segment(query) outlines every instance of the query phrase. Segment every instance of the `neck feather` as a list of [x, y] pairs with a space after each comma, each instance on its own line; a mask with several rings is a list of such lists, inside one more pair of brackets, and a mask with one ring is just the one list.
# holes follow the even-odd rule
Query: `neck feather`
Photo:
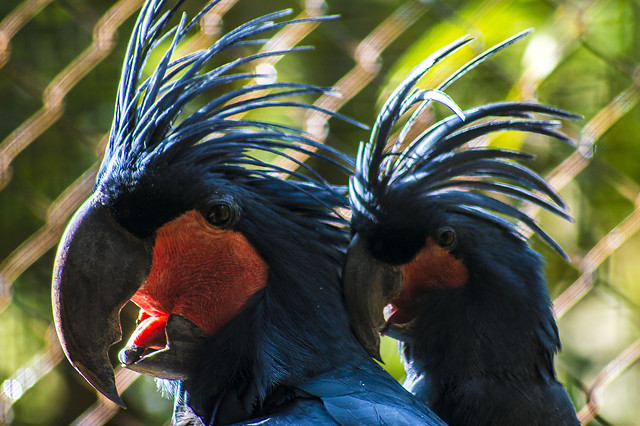
[[554, 320], [550, 301], [541, 272], [542, 264], [537, 255], [523, 243], [521, 247], [491, 258], [486, 255], [465, 257], [470, 276], [469, 283], [461, 288], [450, 290], [439, 290], [425, 296], [416, 324], [414, 338], [404, 344], [403, 355], [409, 367], [409, 380], [416, 380], [417, 376], [427, 374], [431, 381], [449, 386], [488, 376], [502, 379], [528, 381], [555, 381], [553, 358], [560, 346], [557, 328]]
[[[298, 385], [320, 373], [349, 362], [359, 354], [366, 355], [351, 333], [341, 297], [338, 268], [343, 253], [335, 248], [332, 256], [317, 252], [315, 246], [320, 244], [311, 236], [299, 232], [296, 237], [285, 239], [276, 238], [277, 247], [268, 247], [265, 242], [254, 243], [270, 266], [267, 286], [255, 294], [241, 313], [233, 319], [205, 344], [191, 376], [180, 384], [175, 396], [179, 405], [186, 404], [208, 423], [210, 418], [217, 424], [239, 422], [269, 413], [270, 408], [294, 396]], [[293, 252], [296, 256], [285, 256]]]

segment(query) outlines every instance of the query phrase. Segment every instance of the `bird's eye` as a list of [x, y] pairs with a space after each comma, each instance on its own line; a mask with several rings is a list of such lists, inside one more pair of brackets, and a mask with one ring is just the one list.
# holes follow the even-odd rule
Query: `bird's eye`
[[209, 209], [206, 217], [209, 223], [215, 226], [221, 227], [227, 225], [231, 221], [232, 217], [232, 209], [230, 205], [224, 202], [220, 202], [212, 205]]
[[453, 249], [457, 242], [456, 233], [452, 228], [448, 227], [443, 227], [438, 230], [437, 239], [437, 244], [442, 247], [448, 249]]

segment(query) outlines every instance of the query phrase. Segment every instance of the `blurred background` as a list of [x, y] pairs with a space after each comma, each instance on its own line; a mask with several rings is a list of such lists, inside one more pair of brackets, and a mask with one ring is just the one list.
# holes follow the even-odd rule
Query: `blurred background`
[[[342, 96], [307, 100], [371, 125], [385, 97], [416, 63], [438, 48], [468, 33], [477, 39], [430, 73], [420, 85], [431, 88], [480, 51], [522, 30], [533, 27], [536, 32], [497, 55], [451, 86], [447, 91], [463, 109], [505, 99], [535, 99], [584, 115], [584, 120], [563, 124], [563, 130], [578, 142], [575, 149], [545, 138], [506, 133], [478, 142], [521, 148], [539, 156], [533, 167], [548, 178], [569, 203], [576, 223], [568, 224], [525, 206], [570, 255], [569, 264], [534, 238], [532, 245], [546, 257], [549, 290], [554, 300], [564, 350], [555, 361], [560, 379], [567, 387], [582, 420], [587, 424], [638, 425], [640, 417], [640, 240], [640, 106], [640, 0], [555, 1], [319, 0], [223, 0], [206, 17], [183, 49], [196, 49], [210, 45], [218, 36], [251, 18], [283, 8], [293, 8], [293, 17], [340, 14], [342, 19], [321, 24], [300, 24], [283, 29], [266, 48], [277, 49], [299, 45], [314, 45], [316, 50], [268, 60], [258, 66], [282, 79], [337, 87]], [[111, 122], [116, 89], [126, 43], [142, 0], [1, 0], [0, 9], [0, 424], [30, 425], [99, 424], [126, 425], [167, 425], [172, 403], [159, 395], [152, 379], [118, 369], [118, 386], [128, 407], [125, 412], [99, 396], [65, 360], [52, 325], [50, 286], [54, 250], [70, 215], [89, 194]], [[353, 154], [367, 132], [334, 119], [297, 112], [273, 111], [271, 119], [297, 123], [337, 148]], [[384, 356], [389, 370], [400, 380], [403, 374], [393, 342], [384, 341]], [[424, 115], [424, 126], [434, 121], [443, 111], [437, 110]], [[186, 9], [192, 13], [205, 2], [187, 0]], [[126, 306], [123, 316], [132, 321], [136, 310]]]

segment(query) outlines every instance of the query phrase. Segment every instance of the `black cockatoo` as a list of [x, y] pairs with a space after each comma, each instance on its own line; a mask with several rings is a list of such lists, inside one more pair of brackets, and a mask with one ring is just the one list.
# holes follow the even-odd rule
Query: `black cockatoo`
[[[163, 386], [175, 396], [174, 422], [192, 424], [266, 423], [289, 424], [308, 422], [351, 424], [444, 424], [370, 358], [351, 332], [342, 296], [340, 274], [349, 234], [335, 210], [348, 204], [345, 192], [323, 181], [308, 168], [305, 174], [284, 170], [262, 159], [266, 155], [292, 159], [291, 152], [309, 154], [343, 169], [348, 159], [316, 143], [298, 129], [236, 115], [269, 107], [313, 107], [288, 100], [287, 96], [327, 92], [315, 86], [280, 82], [240, 84], [259, 76], [238, 70], [241, 66], [261, 58], [288, 52], [259, 53], [219, 65], [218, 53], [233, 48], [264, 44], [263, 34], [296, 21], [281, 21], [290, 11], [277, 12], [246, 23], [224, 35], [209, 48], [177, 59], [172, 58], [180, 41], [217, 2], [211, 3], [190, 22], [183, 16], [176, 28], [167, 29], [178, 5], [166, 11], [165, 1], [151, 0], [144, 5], [135, 26], [124, 64], [110, 139], [93, 192], [72, 218], [58, 249], [53, 280], [53, 300], [56, 328], [68, 359], [95, 388], [116, 403], [122, 404], [115, 387], [113, 370], [107, 353], [110, 346], [121, 339], [119, 312], [130, 299], [141, 308], [137, 327], [118, 357], [125, 367], [165, 379]], [[168, 47], [150, 77], [143, 79], [143, 68], [150, 55], [163, 45]], [[208, 94], [212, 99], [193, 107]]]
[[[571, 143], [558, 129], [559, 121], [535, 118], [538, 114], [570, 120], [577, 116], [543, 105], [521, 102], [492, 103], [462, 112], [442, 90], [473, 67], [527, 33], [523, 33], [503, 42], [466, 64], [435, 90], [420, 90], [414, 85], [435, 64], [471, 40], [464, 38], [438, 51], [414, 69], [386, 101], [373, 127], [369, 143], [360, 145], [354, 176], [350, 180], [351, 221], [353, 234], [344, 271], [345, 295], [356, 333], [374, 357], [378, 351], [379, 331], [402, 341], [400, 351], [408, 374], [404, 385], [450, 425], [578, 425], [575, 410], [564, 388], [556, 379], [553, 360], [561, 345], [542, 271], [541, 257], [530, 248], [517, 223], [526, 225], [563, 256], [562, 250], [529, 216], [505, 201], [508, 197], [527, 201], [568, 219], [567, 208], [561, 198], [541, 177], [519, 163], [534, 157], [521, 152], [466, 144], [494, 132], [509, 130], [540, 133]], [[416, 118], [431, 101], [440, 102], [456, 112], [404, 143]], [[419, 105], [395, 137], [391, 131], [404, 113], [414, 105]]]

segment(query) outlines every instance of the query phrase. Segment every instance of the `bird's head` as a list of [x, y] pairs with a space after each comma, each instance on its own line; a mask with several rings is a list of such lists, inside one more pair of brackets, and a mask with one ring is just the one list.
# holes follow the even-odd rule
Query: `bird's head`
[[[520, 163], [534, 157], [521, 152], [467, 144], [475, 139], [496, 131], [515, 130], [551, 136], [571, 144], [566, 136], [556, 130], [560, 123], [554, 120], [535, 118], [534, 113], [559, 118], [576, 118], [571, 114], [538, 104], [519, 102], [493, 103], [462, 112], [442, 90], [462, 75], [496, 52], [525, 36], [527, 32], [514, 36], [477, 57], [458, 70], [436, 90], [424, 90], [414, 87], [419, 79], [435, 64], [471, 40], [461, 39], [431, 55], [408, 75], [385, 103], [372, 130], [370, 141], [360, 146], [355, 172], [350, 181], [353, 235], [343, 273], [346, 300], [355, 334], [373, 357], [378, 355], [379, 333], [387, 333], [404, 340], [414, 333], [415, 320], [427, 300], [444, 300], [433, 295], [467, 294], [473, 305], [479, 293], [486, 299], [497, 293], [527, 293], [509, 284], [528, 273], [539, 274], [540, 259], [529, 249], [518, 225], [522, 224], [532, 230], [554, 249], [564, 255], [558, 245], [542, 231], [532, 218], [506, 201], [505, 197], [533, 203], [566, 219], [571, 219], [561, 198], [542, 178]], [[412, 140], [405, 140], [418, 116], [431, 101], [442, 103], [455, 113], [431, 126]], [[392, 132], [401, 116], [416, 104], [416, 109], [392, 140]]]
[[[334, 208], [348, 204], [342, 192], [307, 170], [307, 174], [284, 170], [264, 159], [266, 155], [288, 160], [301, 153], [330, 161], [344, 172], [347, 159], [314, 141], [305, 132], [286, 126], [238, 116], [265, 107], [309, 107], [289, 98], [296, 95], [325, 93], [327, 89], [301, 84], [280, 82], [241, 84], [261, 76], [240, 70], [242, 65], [287, 51], [259, 53], [216, 66], [210, 62], [221, 50], [266, 43], [257, 37], [293, 21], [278, 22], [289, 10], [260, 17], [226, 34], [208, 48], [178, 59], [172, 58], [179, 43], [217, 2], [213, 2], [191, 21], [182, 18], [176, 27], [167, 29], [178, 5], [165, 13], [162, 1], [148, 1], [139, 15], [124, 64], [109, 143], [97, 177], [94, 192], [74, 214], [58, 248], [53, 279], [53, 302], [56, 327], [67, 358], [94, 387], [120, 405], [107, 350], [122, 337], [119, 312], [129, 300], [141, 307], [137, 327], [118, 357], [125, 367], [161, 378], [184, 379], [193, 371], [199, 349], [232, 323], [239, 350], [234, 352], [224, 342], [217, 346], [229, 364], [220, 366], [221, 371], [244, 364], [243, 353], [264, 351], [262, 370], [268, 372], [289, 357], [268, 346], [285, 337], [284, 328], [300, 322], [306, 308], [305, 299], [317, 283], [310, 279], [296, 288], [287, 275], [318, 269], [317, 275], [330, 274], [337, 284], [338, 266], [346, 240]], [[142, 79], [144, 64], [166, 42], [170, 45], [149, 77]], [[333, 293], [339, 304], [339, 286], [332, 287], [328, 279], [323, 294]], [[269, 304], [273, 318], [257, 318], [265, 313], [255, 307]], [[192, 101], [205, 94], [212, 97], [194, 110]], [[287, 378], [283, 366], [272, 380]], [[306, 341], [291, 331], [292, 337], [302, 345]], [[282, 309], [286, 302], [296, 304], [295, 309]], [[258, 383], [263, 390], [274, 383]], [[293, 252], [300, 256], [300, 261], [291, 259]]]

